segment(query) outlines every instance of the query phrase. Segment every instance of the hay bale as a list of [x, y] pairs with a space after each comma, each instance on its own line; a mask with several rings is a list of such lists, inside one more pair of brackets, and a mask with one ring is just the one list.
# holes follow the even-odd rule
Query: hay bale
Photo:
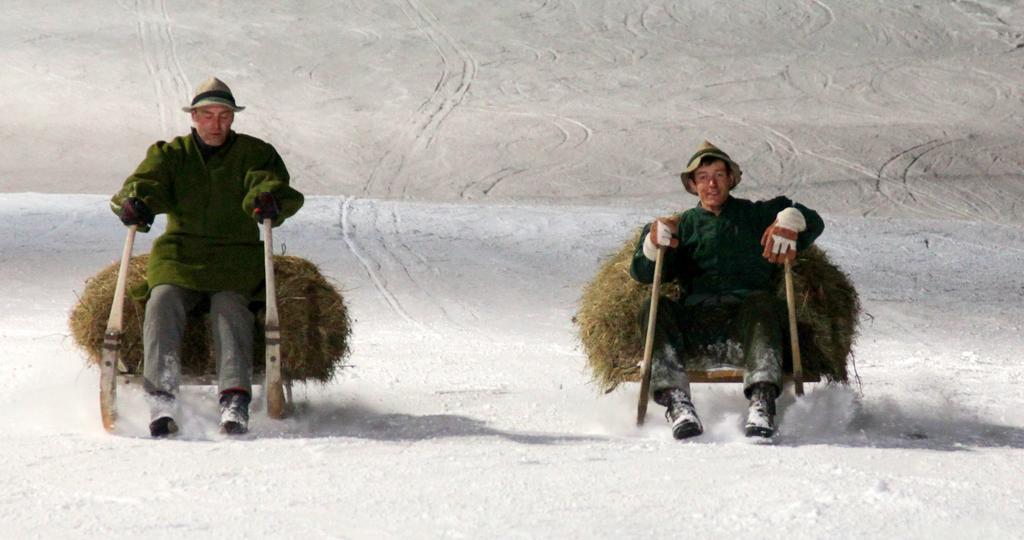
[[[802, 366], [805, 372], [819, 375], [831, 382], [848, 382], [847, 366], [856, 334], [861, 310], [858, 294], [848, 276], [829, 260], [825, 252], [815, 245], [798, 255], [793, 267], [794, 291]], [[791, 373], [792, 367], [790, 352], [789, 329], [787, 324], [785, 346], [785, 368]], [[776, 289], [780, 298], [785, 299], [784, 271], [779, 270]]]
[[[621, 383], [639, 381], [644, 342], [636, 318], [644, 300], [650, 297], [650, 285], [640, 284], [631, 278], [629, 271], [640, 230], [600, 267], [596, 275], [584, 288], [574, 320], [579, 328], [579, 337], [584, 347], [595, 383], [606, 392]], [[859, 318], [860, 306], [857, 294], [848, 277], [830, 261], [822, 250], [813, 246], [799, 254], [793, 268], [802, 364], [805, 372], [819, 375], [832, 382], [847, 382], [846, 366]], [[661, 295], [678, 300], [684, 293], [675, 282], [662, 284]], [[786, 370], [791, 370], [791, 364], [787, 324], [784, 348]], [[777, 292], [785, 301], [785, 288], [781, 266], [777, 276]]]
[[[348, 342], [351, 331], [351, 324], [343, 298], [310, 261], [295, 256], [275, 256], [275, 278], [281, 323], [283, 377], [287, 380], [328, 382], [349, 353]], [[103, 337], [112, 302], [119, 263], [114, 263], [88, 280], [84, 291], [70, 314], [69, 323], [75, 344], [87, 353], [89, 362], [97, 364], [101, 358]], [[182, 374], [193, 376], [209, 375], [215, 372], [215, 361], [212, 354], [212, 342], [205, 313], [190, 313], [185, 332], [182, 355]], [[128, 297], [124, 307], [124, 325], [121, 347], [122, 361], [131, 373], [140, 373], [143, 359], [142, 332], [145, 302]], [[129, 261], [128, 290], [140, 285], [146, 280], [148, 255], [139, 255]], [[261, 374], [264, 368], [263, 310], [257, 314], [258, 321], [254, 353], [254, 370]]]

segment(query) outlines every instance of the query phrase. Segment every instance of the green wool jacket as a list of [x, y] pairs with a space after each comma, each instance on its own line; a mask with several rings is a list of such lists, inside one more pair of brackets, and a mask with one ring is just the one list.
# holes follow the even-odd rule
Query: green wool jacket
[[[663, 282], [677, 280], [686, 292], [685, 305], [696, 305], [709, 298], [724, 295], [743, 297], [754, 291], [769, 291], [773, 289], [776, 272], [780, 266], [770, 263], [762, 256], [763, 250], [760, 241], [765, 229], [775, 221], [778, 212], [790, 206], [796, 207], [804, 215], [807, 228], [798, 235], [797, 250], [807, 249], [824, 230], [824, 224], [818, 213], [785, 197], [756, 202], [729, 197], [718, 216], [698, 206], [679, 214], [678, 248], [666, 250], [663, 265]], [[644, 229], [635, 249], [630, 271], [632, 277], [642, 283], [652, 283], [655, 263], [643, 255], [643, 242], [650, 228], [650, 223]]]
[[[279, 203], [280, 215], [272, 224], [276, 227], [298, 211], [304, 201], [303, 195], [289, 185], [289, 175], [281, 158], [271, 145], [254, 137], [232, 132], [225, 143], [205, 162], [192, 134], [176, 138], [169, 142], [159, 141], [148, 149], [146, 157], [111, 200], [110, 207], [118, 215], [123, 202], [130, 197], [140, 198], [154, 214], [167, 214], [166, 231], [154, 242], [148, 264], [147, 284], [131, 293], [138, 298], [145, 298], [153, 287], [162, 284], [172, 284], [199, 291], [237, 291], [258, 300], [263, 287], [264, 273], [264, 253], [259, 226], [252, 214], [257, 196], [264, 192], [272, 193]], [[139, 231], [146, 232], [150, 227], [140, 227]]]

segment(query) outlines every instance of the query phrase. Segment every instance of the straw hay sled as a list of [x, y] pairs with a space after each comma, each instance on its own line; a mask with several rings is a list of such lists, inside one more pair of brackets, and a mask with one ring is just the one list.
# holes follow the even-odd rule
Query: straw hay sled
[[[287, 402], [291, 402], [291, 382], [328, 382], [342, 366], [349, 351], [350, 319], [342, 296], [310, 261], [294, 256], [274, 256], [274, 267], [281, 335], [281, 371], [287, 394]], [[86, 353], [90, 364], [98, 366], [102, 358], [105, 329], [112, 305], [119, 264], [114, 263], [87, 280], [84, 290], [70, 314], [69, 323], [75, 344]], [[183, 341], [181, 375], [184, 384], [215, 384], [215, 367], [206, 306], [201, 306], [189, 314]], [[124, 326], [122, 331], [117, 379], [120, 384], [139, 384], [141, 380], [143, 358], [142, 331], [145, 301], [127, 296], [124, 306]], [[265, 367], [264, 310], [260, 309], [256, 312], [257, 322], [254, 347], [254, 380], [260, 381]], [[130, 258], [127, 287], [130, 290], [144, 283], [146, 278], [148, 254]]]
[[[584, 288], [574, 320], [578, 327], [578, 334], [585, 351], [594, 382], [602, 391], [610, 392], [623, 382], [636, 382], [640, 380], [644, 341], [636, 318], [644, 300], [650, 297], [650, 285], [637, 283], [628, 274], [639, 230], [619, 251], [604, 262], [593, 279]], [[813, 246], [800, 253], [792, 266], [795, 292], [798, 333], [803, 372], [803, 382], [816, 382], [824, 378], [829, 382], [844, 383], [848, 381], [847, 364], [861, 311], [858, 296], [848, 276], [832, 263], [820, 248]], [[691, 382], [740, 382], [744, 372], [729, 365], [717, 369], [695, 370], [689, 372]], [[679, 299], [685, 294], [676, 283], [663, 283], [659, 293], [664, 297]], [[791, 380], [792, 364], [788, 327], [784, 344], [784, 369]], [[776, 279], [778, 295], [785, 301], [786, 295], [781, 266]]]

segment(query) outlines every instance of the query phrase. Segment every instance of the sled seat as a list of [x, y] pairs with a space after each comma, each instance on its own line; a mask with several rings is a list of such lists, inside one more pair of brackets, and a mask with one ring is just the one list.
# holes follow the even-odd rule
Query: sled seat
[[[217, 384], [217, 378], [215, 374], [194, 375], [182, 374], [179, 377], [179, 381], [182, 386], [204, 386]], [[133, 373], [118, 373], [117, 378], [118, 384], [131, 385], [137, 385], [142, 386], [144, 382], [144, 375]], [[262, 382], [260, 378], [254, 378], [254, 386], [256, 386], [258, 381]]]
[[[697, 370], [686, 370], [691, 383], [742, 383], [745, 372], [742, 368], [731, 367], [726, 367]], [[820, 376], [812, 373], [803, 373], [803, 382], [820, 382]], [[787, 383], [794, 381], [792, 373], [784, 373], [782, 382]]]
[[[179, 379], [181, 386], [215, 386], [219, 383], [215, 374], [194, 375], [182, 374]], [[119, 373], [117, 376], [117, 383], [130, 386], [133, 385], [143, 386], [144, 382], [144, 375], [133, 373]], [[264, 381], [261, 373], [256, 373], [253, 379], [252, 386], [263, 386]], [[289, 389], [294, 381], [285, 378], [284, 383]]]

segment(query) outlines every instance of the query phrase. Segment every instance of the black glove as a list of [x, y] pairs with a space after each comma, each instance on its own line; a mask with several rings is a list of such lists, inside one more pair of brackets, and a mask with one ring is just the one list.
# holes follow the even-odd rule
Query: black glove
[[264, 219], [269, 219], [273, 221], [277, 219], [280, 213], [276, 199], [270, 192], [263, 192], [258, 195], [256, 199], [253, 214], [257, 222], [262, 223]]
[[153, 224], [155, 216], [145, 203], [140, 198], [132, 197], [127, 199], [122, 203], [120, 215], [121, 221], [127, 226], [136, 225], [142, 227], [147, 227]]

